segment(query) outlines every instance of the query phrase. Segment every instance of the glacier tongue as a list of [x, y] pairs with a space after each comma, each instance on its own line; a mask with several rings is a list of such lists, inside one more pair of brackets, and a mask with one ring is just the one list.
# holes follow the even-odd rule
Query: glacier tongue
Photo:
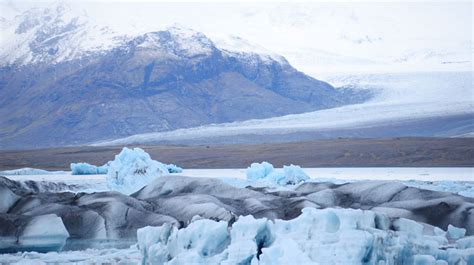
[[169, 225], [158, 227], [146, 227], [138, 230], [138, 245], [142, 255], [142, 264], [347, 264], [471, 264], [474, 259], [474, 249], [471, 238], [460, 239], [457, 248], [453, 241], [435, 233], [436, 228], [402, 218], [396, 219], [392, 224], [392, 230], [389, 229], [391, 221], [384, 215], [366, 210], [342, 209], [323, 209], [305, 208], [300, 216], [291, 220], [279, 220], [271, 221], [265, 218], [256, 219], [251, 216], [240, 217], [234, 224], [230, 223], [227, 229], [227, 222], [202, 219], [194, 221], [186, 228], [178, 229]]

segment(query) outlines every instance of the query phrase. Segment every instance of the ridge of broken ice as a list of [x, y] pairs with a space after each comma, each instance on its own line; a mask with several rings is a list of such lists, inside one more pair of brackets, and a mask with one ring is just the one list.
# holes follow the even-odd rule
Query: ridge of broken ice
[[356, 264], [472, 264], [474, 258], [473, 237], [454, 240], [446, 237], [446, 233], [440, 235], [439, 228], [434, 227], [403, 218], [398, 218], [392, 221], [386, 216], [369, 210], [341, 209], [326, 209], [304, 208], [301, 215], [291, 220], [269, 220], [265, 218], [256, 219], [251, 216], [242, 216], [234, 223], [204, 219], [195, 220], [188, 227], [180, 229], [168, 224], [158, 227], [145, 227], [137, 231], [138, 245], [142, 255], [142, 264], [343, 264], [347, 265]]

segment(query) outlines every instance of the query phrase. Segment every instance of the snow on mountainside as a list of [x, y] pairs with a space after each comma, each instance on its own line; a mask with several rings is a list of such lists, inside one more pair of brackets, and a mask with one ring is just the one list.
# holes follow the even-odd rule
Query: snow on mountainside
[[23, 14], [17, 15], [11, 20], [6, 20], [2, 21], [1, 32], [2, 37], [0, 45], [2, 49], [0, 56], [1, 61], [3, 65], [24, 65], [43, 62], [57, 63], [63, 61], [76, 59], [109, 50], [124, 41], [124, 37], [118, 36], [111, 29], [91, 24], [86, 14], [76, 12], [66, 5], [58, 5], [47, 9], [35, 8], [25, 11]]
[[[160, 41], [158, 35], [151, 33], [146, 33], [140, 38], [140, 32], [126, 34], [120, 33], [107, 26], [95, 25], [84, 11], [80, 12], [63, 3], [49, 8], [35, 8], [27, 10], [23, 13], [13, 10], [11, 6], [4, 6], [10, 8], [5, 13], [10, 15], [6, 17], [2, 16], [0, 27], [1, 31], [0, 45], [2, 49], [0, 53], [0, 61], [2, 65], [13, 65], [22, 66], [37, 63], [56, 63], [73, 60], [104, 53], [125, 44], [135, 38], [139, 38], [142, 42], [136, 47], [145, 48], [155, 48], [179, 50], [183, 56], [189, 57], [210, 54], [215, 45], [205, 35], [179, 24], [173, 25], [165, 29], [172, 35], [172, 42]], [[220, 39], [216, 46], [230, 56], [240, 56], [249, 58], [255, 56], [267, 62], [276, 61], [280, 63], [287, 63], [283, 57], [236, 36], [231, 36]]]
[[222, 50], [227, 54], [231, 56], [245, 56], [252, 55], [257, 56], [261, 58], [265, 61], [276, 61], [282, 64], [288, 64], [287, 60], [282, 56], [272, 52], [259, 45], [251, 43], [248, 41], [237, 36], [232, 35], [225, 38], [218, 38], [215, 43], [218, 48]]

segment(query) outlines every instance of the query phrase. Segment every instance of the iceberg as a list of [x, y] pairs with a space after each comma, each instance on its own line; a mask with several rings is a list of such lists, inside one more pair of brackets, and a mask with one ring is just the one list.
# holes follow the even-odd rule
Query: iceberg
[[108, 169], [110, 162], [107, 163], [102, 166], [97, 166], [86, 163], [80, 162], [82, 163], [71, 163], [70, 166], [72, 173], [72, 175], [84, 175], [103, 174], [107, 174]]
[[110, 162], [106, 178], [108, 188], [128, 195], [137, 191], [151, 182], [158, 177], [170, 174], [167, 166], [157, 161], [151, 159], [150, 155], [140, 148], [135, 148], [131, 149], [124, 147], [120, 153], [116, 155], [114, 160]]
[[474, 250], [471, 239], [459, 239], [459, 244], [451, 244], [448, 238], [434, 234], [434, 227], [402, 218], [396, 218], [392, 224], [389, 218], [382, 214], [367, 210], [345, 209], [326, 209], [304, 208], [301, 215], [291, 220], [277, 219], [273, 221], [266, 218], [256, 219], [252, 216], [240, 216], [235, 223], [196, 218], [188, 227], [179, 229], [169, 224], [158, 227], [147, 227], [137, 230], [138, 246], [142, 255], [142, 264], [344, 264], [348, 265], [355, 264], [470, 264], [474, 259]]
[[246, 170], [247, 181], [258, 182], [265, 182], [270, 184], [270, 186], [275, 185], [285, 186], [286, 185], [294, 185], [309, 180], [309, 178], [306, 173], [302, 170], [300, 166], [295, 165], [285, 166], [281, 169], [275, 169], [271, 163], [265, 162], [260, 163], [253, 163]]
[[182, 168], [177, 166], [173, 164], [167, 164], [166, 167], [167, 168], [169, 173], [182, 173], [183, 171], [183, 169]]
[[[47, 214], [33, 217], [27, 216], [14, 216], [0, 215], [0, 223], [2, 224], [0, 227], [0, 253], [8, 253], [22, 251], [34, 251], [39, 252], [60, 251], [64, 246], [69, 235], [69, 234], [65, 227], [61, 218], [54, 214]], [[22, 226], [16, 226], [17, 223], [22, 223]]]
[[253, 181], [263, 179], [269, 175], [274, 169], [273, 165], [265, 161], [261, 163], [252, 163], [251, 166], [246, 169], [246, 173], [247, 179]]

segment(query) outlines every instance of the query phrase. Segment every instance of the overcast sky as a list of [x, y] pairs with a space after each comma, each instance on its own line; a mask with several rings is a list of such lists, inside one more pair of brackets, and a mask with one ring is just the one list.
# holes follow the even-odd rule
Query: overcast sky
[[[360, 62], [400, 60], [421, 52], [424, 58], [432, 55], [449, 54], [449, 60], [456, 61], [472, 60], [473, 10], [471, 1], [458, 2], [452, 1], [401, 1], [397, 2], [365, 1], [358, 1], [350, 3], [334, 2], [319, 2], [277, 3], [268, 1], [231, 3], [213, 2], [173, 3], [145, 1], [127, 1], [104, 0], [100, 1], [69, 1], [77, 12], [84, 12], [96, 23], [109, 26], [119, 32], [135, 34], [140, 32], [155, 31], [176, 23], [201, 31], [211, 37], [229, 35], [236, 35], [256, 43], [270, 50], [283, 54], [293, 63], [307, 69], [315, 59], [327, 60], [339, 56], [346, 58], [342, 63], [352, 60]], [[14, 1], [14, 5], [19, 11], [34, 6], [49, 6], [51, 2], [40, 2]], [[472, 67], [472, 62], [461, 66], [467, 68]], [[6, 12], [4, 8], [1, 16], [7, 16]], [[305, 56], [311, 52], [312, 56]], [[315, 71], [322, 70], [316, 67]]]

